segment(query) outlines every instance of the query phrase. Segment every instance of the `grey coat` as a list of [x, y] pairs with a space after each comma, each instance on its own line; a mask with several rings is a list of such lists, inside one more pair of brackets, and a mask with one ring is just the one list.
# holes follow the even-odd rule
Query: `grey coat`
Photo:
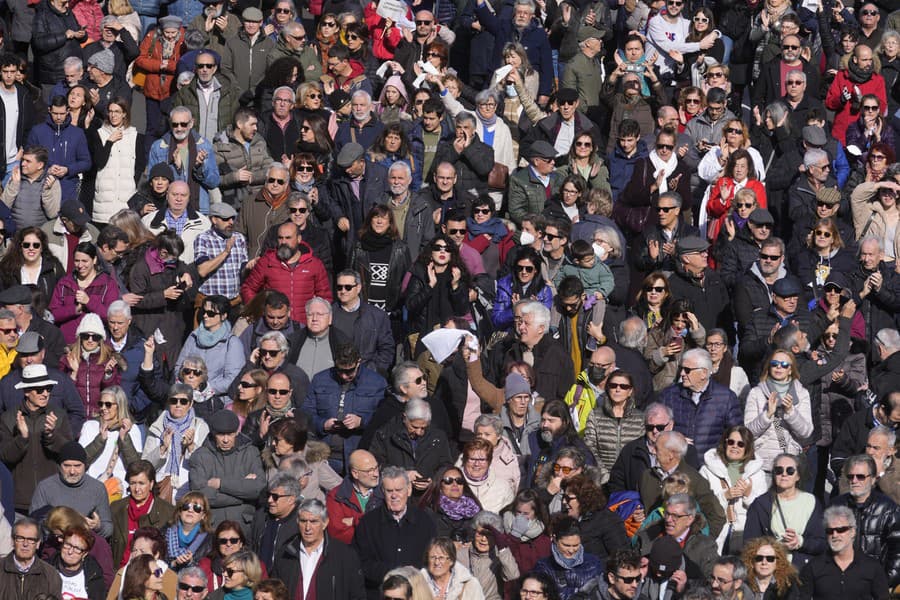
[[[246, 198], [254, 197], [262, 188], [265, 181], [268, 169], [273, 160], [269, 153], [267, 143], [261, 135], [257, 134], [250, 141], [249, 153], [243, 144], [234, 138], [232, 124], [225, 131], [226, 140], [217, 141], [214, 145], [216, 163], [220, 174], [220, 181], [219, 188], [222, 193], [223, 200], [235, 207], [239, 207]], [[238, 170], [245, 168], [253, 172], [251, 181], [247, 184], [241, 183], [238, 178]]]

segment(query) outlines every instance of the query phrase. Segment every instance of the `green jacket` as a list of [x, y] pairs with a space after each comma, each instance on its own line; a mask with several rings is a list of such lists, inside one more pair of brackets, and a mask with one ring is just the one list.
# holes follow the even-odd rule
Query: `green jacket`
[[268, 64], [267, 60], [269, 54], [275, 47], [275, 42], [261, 31], [256, 40], [252, 45], [248, 36], [242, 28], [236, 36], [229, 38], [226, 42], [221, 62], [221, 70], [227, 75], [242, 89], [247, 90], [255, 88], [263, 80]]
[[588, 108], [600, 105], [600, 94], [603, 82], [600, 71], [599, 62], [596, 58], [592, 59], [587, 57], [583, 52], [579, 51], [570, 61], [566, 67], [560, 87], [578, 90], [580, 100], [579, 107], [580, 112], [586, 112]]
[[[266, 178], [267, 171], [273, 160], [269, 153], [267, 144], [264, 138], [257, 133], [250, 142], [249, 154], [243, 143], [234, 140], [233, 127], [229, 126], [226, 130], [227, 141], [219, 141], [214, 144], [215, 156], [221, 179], [219, 187], [223, 195], [223, 200], [228, 202], [235, 206], [240, 206], [245, 197], [254, 197], [262, 188]], [[242, 168], [246, 168], [253, 172], [251, 181], [247, 184], [240, 183], [237, 172]]]
[[318, 81], [323, 74], [321, 57], [314, 47], [308, 45], [299, 51], [289, 48], [280, 36], [274, 49], [268, 53], [267, 67], [280, 58], [287, 57], [293, 58], [301, 63], [303, 70], [303, 77], [305, 81]]
[[[508, 210], [510, 218], [517, 226], [521, 226], [522, 221], [525, 216], [531, 214], [542, 214], [548, 198], [543, 184], [532, 174], [531, 165], [518, 169], [510, 179], [509, 188]], [[557, 194], [561, 185], [562, 179], [557, 172], [551, 172], [550, 178], [551, 197]]]
[[[219, 91], [220, 95], [217, 119], [217, 133], [223, 132], [232, 124], [235, 111], [239, 108], [239, 101], [242, 91], [229, 77], [221, 72], [217, 72], [215, 76], [221, 85]], [[200, 118], [200, 108], [197, 87], [198, 83], [196, 77], [190, 83], [177, 91], [173, 100], [173, 106], [184, 106], [190, 110], [195, 123], [195, 127], [199, 132]]]

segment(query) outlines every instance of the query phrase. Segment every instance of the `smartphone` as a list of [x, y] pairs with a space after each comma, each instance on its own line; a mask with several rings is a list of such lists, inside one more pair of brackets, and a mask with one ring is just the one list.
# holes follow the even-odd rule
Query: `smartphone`
[[680, 347], [678, 348], [683, 348], [684, 344], [684, 340], [685, 339], [680, 336], [673, 336], [670, 341], [670, 344], [676, 344]]
[[176, 288], [183, 291], [187, 289], [187, 283], [183, 280], [179, 280], [175, 285]]

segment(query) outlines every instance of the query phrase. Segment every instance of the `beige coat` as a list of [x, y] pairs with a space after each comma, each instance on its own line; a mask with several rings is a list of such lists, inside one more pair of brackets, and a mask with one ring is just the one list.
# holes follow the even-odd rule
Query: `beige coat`
[[[883, 206], [878, 198], [875, 182], [863, 182], [858, 185], [851, 194], [851, 208], [857, 241], [862, 238], [865, 230], [865, 237], [875, 237], [883, 241], [885, 233], [886, 225]], [[893, 240], [894, 257], [900, 257], [900, 225], [899, 223]]]

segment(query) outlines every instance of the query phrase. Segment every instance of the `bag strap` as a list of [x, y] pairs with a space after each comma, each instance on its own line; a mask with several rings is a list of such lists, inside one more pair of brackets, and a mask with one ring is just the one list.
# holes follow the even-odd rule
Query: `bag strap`
[[871, 226], [873, 221], [876, 214], [874, 209], [870, 214], [864, 227], [858, 239], [864, 239], [866, 236]]
[[786, 531], [788, 528], [777, 494], [773, 492], [773, 496], [774, 502], [776, 508], [783, 527]]

